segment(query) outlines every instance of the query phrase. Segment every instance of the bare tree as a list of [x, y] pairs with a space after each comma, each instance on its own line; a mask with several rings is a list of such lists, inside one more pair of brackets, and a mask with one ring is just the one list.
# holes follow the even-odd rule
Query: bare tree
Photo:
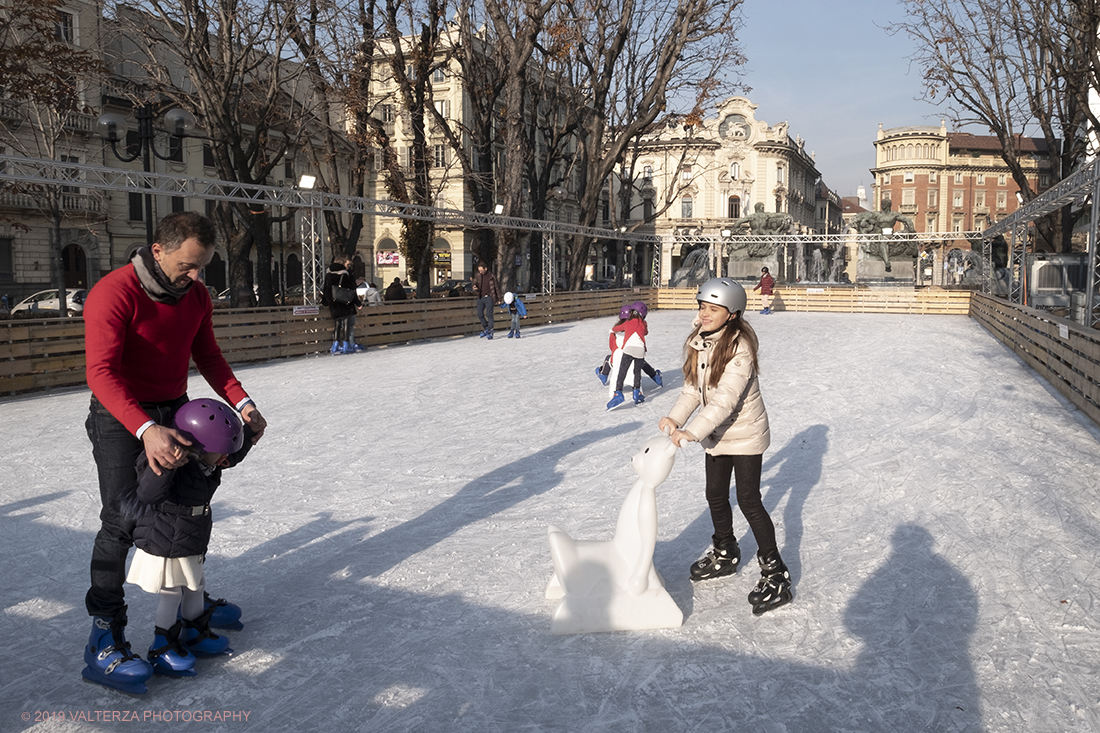
[[[1068, 2], [1064, 0], [958, 0], [940, 4], [902, 0], [909, 20], [887, 27], [891, 33], [905, 32], [919, 44], [914, 57], [924, 74], [926, 96], [935, 101], [946, 99], [957, 126], [977, 125], [990, 131], [1000, 142], [1003, 159], [1026, 201], [1037, 195], [1024, 162], [1031, 153], [1024, 149], [1028, 129], [1039, 128], [1051, 159], [1053, 181], [1066, 177], [1080, 163], [1086, 151], [1081, 129], [1087, 120], [1097, 121], [1088, 104], [1089, 89], [1096, 89], [1096, 52], [1097, 14], [1093, 2]], [[1039, 227], [1040, 237], [1050, 249], [1069, 249], [1073, 215], [1067, 206], [1055, 222]]]
[[[287, 12], [277, 0], [146, 0], [141, 10], [120, 3], [115, 6], [116, 31], [126, 43], [137, 44], [139, 53], [119, 53], [111, 60], [116, 64], [138, 64], [148, 84], [160, 100], [168, 100], [192, 111], [199, 125], [206, 131], [220, 179], [245, 184], [264, 184], [289, 148], [294, 149], [311, 118], [314, 99], [298, 87], [304, 69], [291, 44]], [[256, 283], [260, 305], [274, 304], [270, 211], [262, 200], [246, 204], [219, 203], [213, 214], [228, 245], [232, 304], [237, 306], [253, 304], [253, 278], [250, 255], [254, 247], [257, 261]]]
[[[29, 124], [0, 127], [2, 138], [9, 147], [28, 157], [59, 160], [73, 148], [74, 129], [70, 124], [75, 115], [91, 111], [81, 98], [81, 85], [95, 83], [102, 71], [102, 64], [94, 50], [75, 44], [69, 29], [62, 22], [63, 3], [59, 0], [11, 0], [0, 14], [0, 87], [12, 108], [8, 111]], [[63, 315], [67, 299], [62, 260], [62, 225], [66, 215], [65, 198], [76, 199], [76, 194], [63, 185], [39, 184], [25, 191], [33, 194], [33, 200], [51, 222], [49, 270], [51, 283], [58, 289], [59, 306]], [[14, 226], [26, 228], [22, 223], [2, 217]], [[6, 183], [5, 189], [17, 192], [22, 189]]]
[[[645, 4], [632, 0], [600, 0], [585, 2], [562, 0], [555, 32], [569, 42], [561, 44], [561, 58], [571, 69], [569, 88], [577, 95], [570, 109], [577, 114], [577, 157], [573, 166], [576, 195], [580, 212], [580, 224], [596, 225], [607, 180], [633, 141], [646, 133], [654, 123], [670, 114], [669, 106], [679, 106], [683, 116], [695, 118], [722, 89], [730, 71], [743, 61], [735, 35], [740, 26], [740, 0], [659, 0]], [[579, 234], [571, 239], [569, 250], [569, 288], [581, 289], [591, 242]]]

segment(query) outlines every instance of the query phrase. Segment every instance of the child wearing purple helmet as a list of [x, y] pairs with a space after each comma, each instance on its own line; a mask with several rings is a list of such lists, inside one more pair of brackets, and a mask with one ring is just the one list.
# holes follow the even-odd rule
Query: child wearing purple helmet
[[212, 527], [210, 502], [220, 483], [222, 469], [239, 464], [251, 447], [251, 430], [229, 406], [216, 399], [196, 399], [183, 404], [176, 413], [174, 427], [191, 441], [189, 461], [182, 466], [155, 473], [143, 452], [136, 463], [137, 483], [123, 496], [122, 511], [135, 519], [134, 540], [137, 549], [125, 580], [161, 597], [155, 616], [155, 638], [148, 655], [155, 673], [174, 677], [195, 676], [195, 657], [230, 653], [227, 638], [214, 634], [208, 625], [213, 607], [204, 611], [204, 562]]

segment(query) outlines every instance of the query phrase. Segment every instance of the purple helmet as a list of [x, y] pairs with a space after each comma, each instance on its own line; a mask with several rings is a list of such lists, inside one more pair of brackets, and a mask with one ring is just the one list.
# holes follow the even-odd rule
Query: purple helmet
[[632, 306], [635, 311], [644, 319], [647, 317], [648, 309], [645, 303], [641, 301], [635, 301]]
[[242, 447], [244, 439], [243, 425], [236, 412], [224, 403], [215, 399], [204, 398], [191, 400], [179, 408], [174, 417], [174, 427], [191, 440], [194, 447], [206, 452], [221, 454], [232, 454]]
[[620, 308], [619, 315], [620, 320], [626, 320], [630, 318], [632, 307], [633, 309], [633, 304], [625, 304]]

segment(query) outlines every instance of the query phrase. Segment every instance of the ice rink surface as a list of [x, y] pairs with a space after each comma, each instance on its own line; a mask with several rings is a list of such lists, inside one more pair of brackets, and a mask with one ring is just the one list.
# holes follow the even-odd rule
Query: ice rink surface
[[[666, 375], [663, 390], [644, 380], [647, 402], [606, 412], [607, 391], [595, 378], [614, 318], [526, 328], [521, 340], [462, 338], [244, 367], [236, 371], [271, 425], [243, 465], [226, 473], [214, 505], [214, 536], [207, 564], [207, 589], [244, 607], [245, 630], [229, 633], [235, 656], [200, 660], [196, 679], [154, 678], [142, 699], [81, 682], [82, 652], [91, 625], [82, 604], [99, 505], [94, 465], [84, 428], [89, 392], [76, 390], [0, 401], [0, 730], [407, 731], [798, 731], [1018, 731], [1030, 733], [1100, 730], [1100, 488], [1100, 432], [975, 322], [965, 317], [785, 313], [749, 316], [761, 338], [762, 386], [774, 437], [764, 460], [763, 488], [794, 583], [794, 603], [758, 618], [745, 599], [756, 579], [755, 542], [735, 512], [745, 564], [736, 576], [691, 585], [686, 569], [707, 546], [712, 531], [703, 495], [703, 452], [696, 444], [682, 450], [669, 479], [660, 488], [656, 566], [686, 617], [682, 629], [553, 637], [544, 589], [552, 571], [545, 528], [553, 522], [577, 538], [606, 539], [634, 475], [628, 461], [673, 403], [682, 383], [679, 366], [691, 311], [652, 312], [649, 360]], [[130, 640], [143, 653], [152, 641], [154, 597], [128, 585]], [[211, 394], [202, 379], [192, 379], [191, 397]]]

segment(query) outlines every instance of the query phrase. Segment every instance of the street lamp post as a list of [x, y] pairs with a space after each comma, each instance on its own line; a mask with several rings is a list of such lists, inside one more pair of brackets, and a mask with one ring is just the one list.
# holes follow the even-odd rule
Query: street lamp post
[[[155, 130], [153, 123], [156, 115], [154, 107], [150, 102], [136, 107], [135, 115], [138, 125], [139, 150], [131, 154], [121, 154], [118, 149], [118, 143], [123, 140], [124, 134], [128, 127], [126, 118], [119, 114], [110, 112], [102, 114], [97, 122], [101, 137], [110, 144], [113, 153], [121, 162], [131, 162], [141, 157], [144, 173], [151, 173], [152, 156], [166, 161], [171, 159], [171, 153], [164, 155], [157, 151], [155, 145]], [[195, 122], [192, 114], [181, 108], [172, 108], [167, 111], [164, 117], [168, 133], [175, 138], [184, 138], [193, 130]], [[146, 191], [144, 201], [147, 244], [152, 244], [153, 236], [152, 194]], [[143, 183], [146, 189], [150, 188], [148, 177]]]

